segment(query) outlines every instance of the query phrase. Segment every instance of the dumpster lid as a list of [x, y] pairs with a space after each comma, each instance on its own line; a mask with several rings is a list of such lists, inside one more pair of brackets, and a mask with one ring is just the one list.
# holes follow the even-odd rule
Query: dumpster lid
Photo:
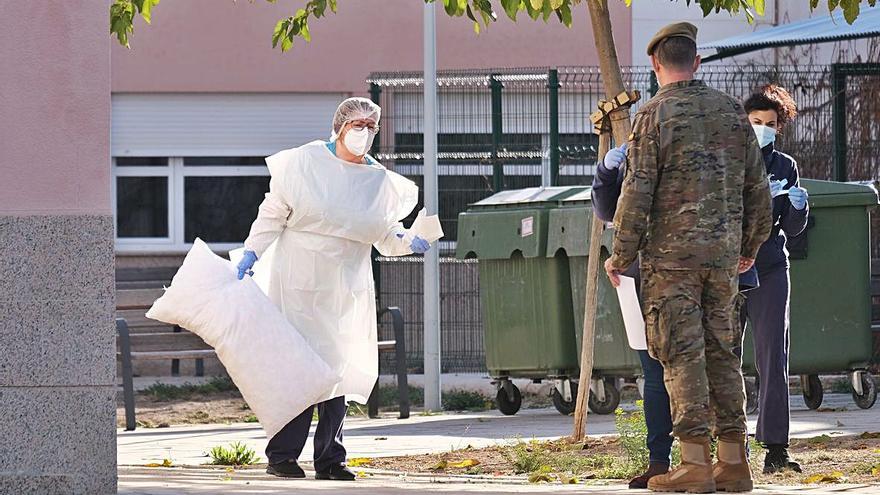
[[556, 203], [574, 194], [580, 193], [589, 188], [586, 186], [557, 186], [553, 187], [536, 187], [514, 190], [502, 191], [471, 205], [471, 206], [476, 207], [510, 206], [527, 204], [532, 205], [540, 203]]
[[811, 205], [819, 207], [846, 206], [865, 206], [878, 204], [878, 194], [875, 184], [871, 182], [839, 182], [805, 179], [801, 179], [801, 186], [807, 189], [809, 193]]
[[580, 202], [591, 202], [592, 191], [592, 187], [586, 187], [585, 189], [572, 195], [567, 197], [562, 200], [563, 203]]

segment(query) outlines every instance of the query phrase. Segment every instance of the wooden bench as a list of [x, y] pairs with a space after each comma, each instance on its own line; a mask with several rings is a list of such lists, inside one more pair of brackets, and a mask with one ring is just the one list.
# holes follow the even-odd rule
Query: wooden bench
[[[132, 333], [125, 318], [116, 318], [118, 337], [118, 347], [117, 358], [122, 364], [122, 382], [126, 422], [126, 431], [133, 431], [136, 427], [135, 398], [133, 383], [133, 361], [138, 360], [172, 360], [172, 376], [179, 376], [179, 366], [180, 360], [194, 359], [196, 363], [196, 376], [204, 376], [204, 359], [217, 357], [215, 351], [209, 347], [197, 336], [177, 326], [170, 332], [158, 332]], [[395, 307], [380, 309], [377, 316], [381, 319], [386, 313], [391, 315], [395, 339], [378, 343], [378, 353], [394, 351], [396, 356], [400, 413], [400, 419], [409, 418], [410, 410], [403, 319], [401, 311]], [[162, 289], [128, 289], [117, 291], [117, 312], [134, 311], [145, 312], [162, 293]], [[171, 349], [166, 350], [132, 351], [133, 343], [144, 344], [159, 340]], [[367, 404], [370, 417], [378, 416], [377, 382]]]

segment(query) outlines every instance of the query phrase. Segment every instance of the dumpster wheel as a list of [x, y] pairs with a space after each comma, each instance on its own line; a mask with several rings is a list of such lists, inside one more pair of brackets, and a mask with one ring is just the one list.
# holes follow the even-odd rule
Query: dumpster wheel
[[870, 373], [866, 372], [858, 373], [861, 383], [862, 393], [860, 396], [854, 388], [852, 395], [856, 405], [862, 409], [870, 409], [875, 404], [877, 397], [877, 391], [876, 384]]
[[570, 381], [571, 401], [566, 402], [558, 390], [555, 387], [552, 392], [552, 402], [559, 413], [567, 416], [573, 414], [575, 410], [578, 391], [578, 385], [574, 381]]
[[498, 390], [496, 397], [497, 409], [505, 415], [515, 415], [521, 407], [522, 403], [522, 398], [520, 390], [512, 383], [506, 381]]
[[600, 381], [604, 384], [604, 392], [605, 398], [601, 402], [597, 399], [592, 391], [590, 391], [588, 403], [589, 408], [596, 414], [605, 415], [613, 413], [617, 408], [620, 402], [620, 393], [614, 384], [612, 380], [604, 379]]
[[807, 407], [812, 410], [817, 410], [823, 402], [824, 394], [821, 382], [818, 375], [802, 375], [801, 380], [804, 400]]
[[746, 412], [751, 415], [757, 412], [759, 408], [759, 391], [758, 378], [753, 379], [755, 380], [745, 379], [746, 401]]

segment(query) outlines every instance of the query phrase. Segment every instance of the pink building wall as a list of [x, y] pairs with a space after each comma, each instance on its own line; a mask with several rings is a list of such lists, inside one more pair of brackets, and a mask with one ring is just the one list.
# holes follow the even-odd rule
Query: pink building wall
[[2, 17], [8, 20], [0, 31], [0, 46], [10, 48], [0, 50], [0, 109], [0, 168], [3, 178], [0, 182], [0, 212], [8, 215], [110, 213], [110, 161], [109, 154], [110, 86], [108, 50], [96, 51], [95, 40], [106, 36], [107, 23], [93, 20], [107, 8], [84, 8], [82, 2], [3, 1]]
[[[343, 0], [339, 2], [339, 13], [312, 22], [310, 44], [298, 40], [292, 51], [284, 54], [271, 48], [271, 35], [276, 21], [296, 11], [304, 1], [283, 1], [273, 5], [262, 0], [252, 3], [246, 1], [187, 0], [162, 2], [154, 11], [153, 24], [148, 26], [138, 19], [130, 50], [115, 45], [112, 50], [112, 91], [117, 92], [332, 92], [365, 93], [365, 79], [371, 71], [422, 70], [422, 0]], [[547, 24], [532, 20], [522, 12], [516, 25], [504, 16], [477, 36], [467, 18], [449, 18], [438, 5], [438, 68], [527, 67], [598, 64], [586, 4], [581, 2], [574, 13], [574, 26], [568, 30], [553, 17]], [[631, 57], [630, 12], [622, 1], [611, 0], [612, 19], [622, 65], [629, 65]]]

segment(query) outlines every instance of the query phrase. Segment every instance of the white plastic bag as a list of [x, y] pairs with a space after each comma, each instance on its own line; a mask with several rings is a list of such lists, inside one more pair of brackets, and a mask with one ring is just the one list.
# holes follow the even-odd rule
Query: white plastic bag
[[312, 350], [304, 339], [249, 276], [239, 282], [234, 264], [215, 255], [202, 240], [196, 239], [182, 266], [174, 277], [171, 285], [146, 314], [150, 318], [180, 326], [198, 335], [214, 349], [232, 379], [259, 420], [270, 439], [288, 423], [310, 406], [324, 399], [340, 380], [327, 364]]

